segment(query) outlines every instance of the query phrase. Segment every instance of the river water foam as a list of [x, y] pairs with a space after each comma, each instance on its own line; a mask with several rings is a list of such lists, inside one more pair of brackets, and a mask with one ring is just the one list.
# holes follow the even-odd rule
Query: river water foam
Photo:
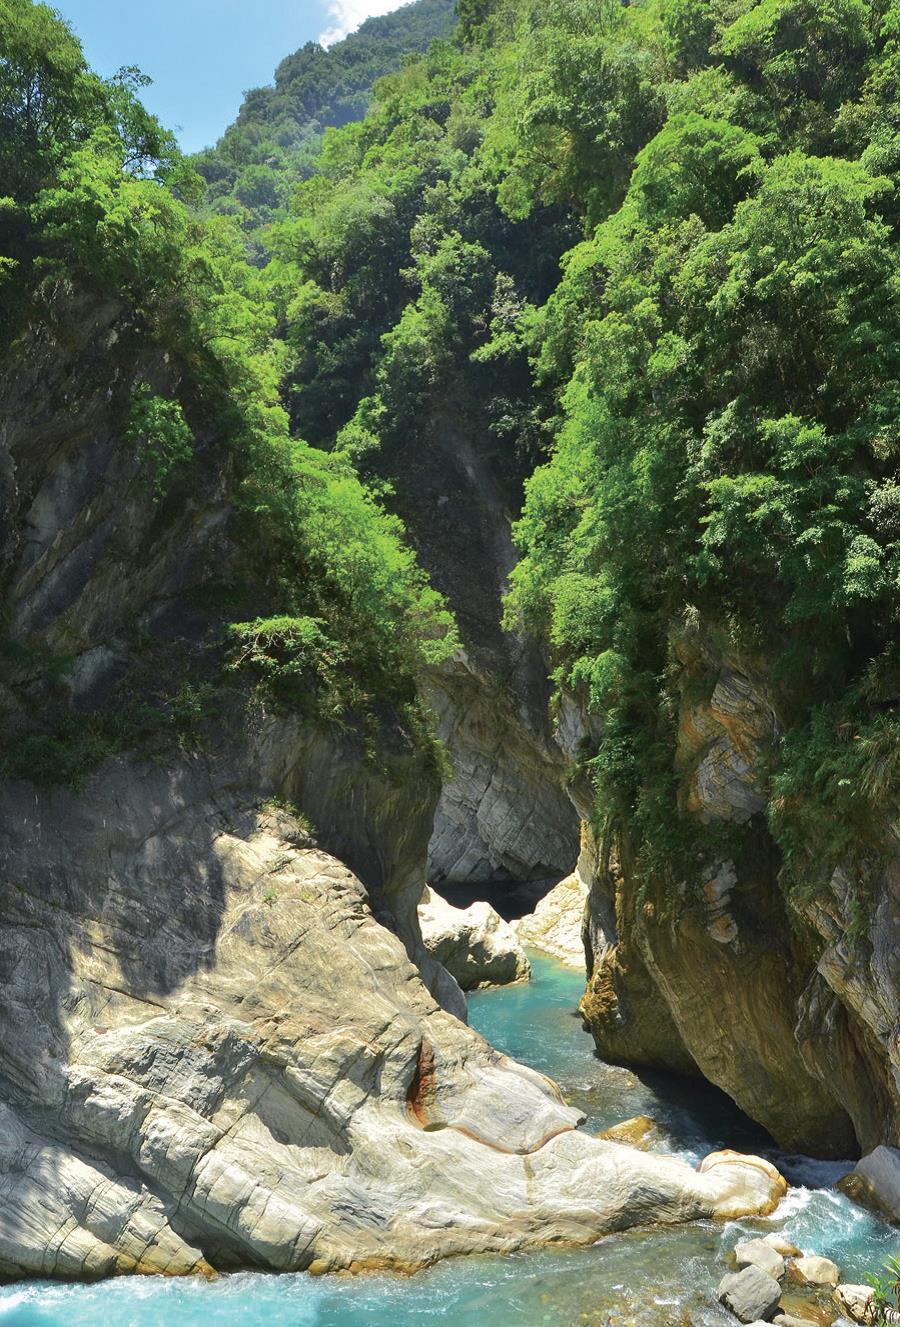
[[721, 1146], [767, 1152], [796, 1186], [770, 1220], [631, 1232], [606, 1238], [591, 1248], [450, 1260], [412, 1278], [377, 1276], [319, 1278], [247, 1274], [220, 1278], [213, 1283], [131, 1278], [92, 1286], [57, 1286], [31, 1282], [0, 1290], [0, 1327], [437, 1327], [633, 1327], [733, 1327], [735, 1320], [713, 1301], [727, 1253], [744, 1234], [779, 1230], [796, 1243], [836, 1260], [846, 1280], [864, 1280], [878, 1272], [887, 1254], [896, 1250], [898, 1234], [829, 1187], [847, 1167], [779, 1154], [726, 1097], [698, 1085], [610, 1066], [596, 1059], [575, 1011], [584, 983], [577, 972], [533, 953], [533, 982], [471, 996], [471, 1023], [500, 1049], [556, 1079], [570, 1102], [587, 1114], [586, 1128], [595, 1133], [625, 1118], [647, 1113], [663, 1127], [672, 1151], [692, 1161]]

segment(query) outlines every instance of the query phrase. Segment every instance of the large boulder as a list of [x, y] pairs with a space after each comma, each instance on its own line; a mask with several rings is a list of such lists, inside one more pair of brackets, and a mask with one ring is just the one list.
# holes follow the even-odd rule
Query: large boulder
[[900, 1149], [887, 1146], [879, 1146], [860, 1160], [851, 1173], [838, 1182], [838, 1187], [855, 1200], [875, 1209], [895, 1222], [900, 1220]]
[[771, 1162], [762, 1158], [748, 1155], [726, 1149], [710, 1154], [702, 1160], [698, 1168], [701, 1174], [714, 1170], [723, 1179], [730, 1168], [731, 1176], [729, 1187], [731, 1196], [729, 1201], [723, 1194], [720, 1215], [736, 1219], [742, 1214], [742, 1210], [763, 1201], [763, 1195], [768, 1194], [764, 1210], [759, 1209], [761, 1215], [771, 1215], [787, 1192], [787, 1182]]
[[585, 967], [585, 948], [582, 936], [585, 908], [589, 891], [587, 885], [576, 871], [559, 883], [540, 900], [533, 912], [520, 919], [515, 925], [516, 933], [522, 942], [549, 954], [570, 966], [577, 968], [583, 972]]
[[486, 902], [476, 902], [466, 909], [455, 908], [432, 889], [426, 886], [418, 910], [419, 924], [424, 945], [433, 958], [445, 967], [464, 990], [491, 985], [502, 985], [529, 978], [530, 964], [513, 928]]
[[400, 938], [373, 916], [371, 893], [353, 872], [317, 845], [294, 815], [229, 788], [206, 752], [164, 769], [121, 760], [104, 767], [83, 794], [48, 794], [35, 818], [32, 789], [0, 788], [0, 1103], [0, 1271], [4, 1275], [93, 1276], [125, 1271], [188, 1273], [245, 1266], [278, 1270], [421, 1266], [451, 1253], [507, 1251], [558, 1240], [584, 1243], [632, 1225], [765, 1213], [783, 1192], [783, 1181], [764, 1162], [732, 1155], [709, 1157], [698, 1172], [678, 1160], [599, 1141], [577, 1130], [579, 1118], [545, 1077], [507, 1059], [432, 999]]
[[724, 1276], [718, 1288], [717, 1297], [742, 1323], [749, 1324], [760, 1320], [764, 1322], [771, 1321], [778, 1307], [781, 1295], [781, 1288], [778, 1281], [757, 1266], [747, 1266], [740, 1271]]

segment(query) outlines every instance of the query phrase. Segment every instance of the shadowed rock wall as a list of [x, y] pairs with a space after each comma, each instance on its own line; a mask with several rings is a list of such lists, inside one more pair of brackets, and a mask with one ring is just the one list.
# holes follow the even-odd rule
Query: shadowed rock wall
[[[837, 870], [830, 882], [813, 881], [786, 901], [781, 882], [781, 859], [766, 822], [765, 745], [782, 731], [764, 669], [680, 642], [682, 680], [677, 761], [683, 807], [705, 824], [729, 827], [733, 847], [728, 856], [710, 856], [698, 876], [677, 885], [652, 880], [639, 890], [617, 853], [594, 848], [581, 858], [592, 887], [589, 903], [592, 969], [583, 1007], [601, 1054], [615, 1059], [703, 1073], [788, 1148], [845, 1157], [900, 1138], [897, 1029], [900, 982], [900, 851], [870, 864], [862, 881]], [[697, 699], [697, 668], [707, 676], [705, 698]]]
[[570, 872], [578, 853], [578, 820], [565, 790], [566, 762], [554, 738], [548, 714], [550, 691], [543, 651], [532, 638], [502, 629], [503, 597], [516, 557], [510, 531], [521, 500], [524, 467], [494, 442], [478, 415], [449, 401], [426, 424], [415, 439], [384, 447], [375, 462], [395, 489], [395, 504], [436, 587], [447, 596], [457, 617], [464, 646], [462, 656], [433, 675], [430, 694], [453, 773], [442, 788], [429, 854], [429, 878], [435, 883], [484, 883], [500, 880], [557, 880]]

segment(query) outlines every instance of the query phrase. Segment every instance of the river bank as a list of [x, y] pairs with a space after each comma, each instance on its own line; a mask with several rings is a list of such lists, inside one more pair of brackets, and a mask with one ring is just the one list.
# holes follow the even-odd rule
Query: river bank
[[[783, 1231], [790, 1240], [834, 1258], [848, 1281], [874, 1276], [896, 1242], [896, 1232], [828, 1187], [842, 1167], [770, 1152], [795, 1185], [772, 1218], [720, 1224], [705, 1222], [670, 1230], [640, 1230], [608, 1237], [588, 1249], [452, 1259], [411, 1278], [379, 1275], [323, 1277], [243, 1274], [206, 1282], [132, 1278], [89, 1287], [24, 1283], [0, 1291], [0, 1322], [5, 1327], [167, 1327], [372, 1327], [421, 1327], [438, 1319], [455, 1327], [476, 1323], [481, 1327], [566, 1327], [725, 1327], [735, 1321], [714, 1299], [727, 1252], [746, 1234]], [[575, 1009], [582, 985], [579, 974], [531, 950], [533, 980], [527, 984], [475, 993], [470, 998], [471, 1023], [499, 1048], [558, 1080], [568, 1100], [588, 1115], [584, 1128], [595, 1133], [628, 1116], [648, 1113], [658, 1122], [672, 1152], [692, 1162], [719, 1145], [766, 1150], [766, 1137], [721, 1094], [662, 1076], [637, 1074], [596, 1060]]]

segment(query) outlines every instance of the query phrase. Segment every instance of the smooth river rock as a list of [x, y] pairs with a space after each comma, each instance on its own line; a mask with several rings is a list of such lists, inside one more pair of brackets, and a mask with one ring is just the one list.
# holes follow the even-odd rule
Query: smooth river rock
[[748, 1266], [740, 1271], [725, 1276], [720, 1283], [717, 1294], [720, 1301], [743, 1323], [748, 1324], [760, 1320], [770, 1322], [778, 1306], [781, 1294], [781, 1288], [777, 1280], [756, 1266]]
[[507, 984], [529, 978], [530, 964], [513, 928], [487, 902], [479, 901], [464, 910], [454, 907], [432, 889], [426, 886], [418, 910], [418, 919], [424, 945], [433, 958], [446, 968], [464, 991], [481, 986]]
[[900, 1221], [900, 1149], [887, 1146], [879, 1146], [860, 1160], [852, 1172], [839, 1181], [837, 1187], [853, 1199], [875, 1209], [895, 1222]]
[[538, 949], [583, 972], [585, 968], [585, 950], [582, 936], [585, 908], [589, 890], [581, 876], [576, 871], [562, 881], [540, 900], [533, 912], [522, 918], [514, 926], [521, 941]]
[[792, 1260], [790, 1265], [792, 1278], [809, 1285], [836, 1287], [841, 1279], [839, 1269], [835, 1263], [829, 1259], [815, 1254], [806, 1254]]
[[735, 1262], [739, 1269], [748, 1266], [756, 1266], [777, 1280], [781, 1280], [785, 1274], [785, 1259], [763, 1239], [741, 1240], [734, 1249]]

